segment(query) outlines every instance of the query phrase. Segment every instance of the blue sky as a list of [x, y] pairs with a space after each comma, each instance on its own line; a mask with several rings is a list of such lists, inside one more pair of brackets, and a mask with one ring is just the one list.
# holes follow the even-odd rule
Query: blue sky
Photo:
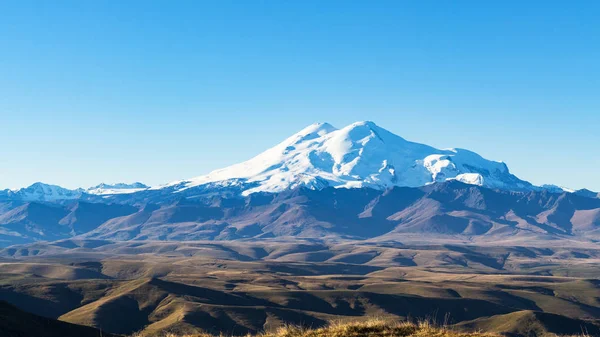
[[439, 147], [459, 147], [471, 149], [490, 159], [505, 161], [513, 173], [534, 183], [553, 183], [570, 187], [600, 189], [600, 5], [598, 1], [557, 2], [407, 1], [61, 1], [0, 1], [0, 188], [14, 188], [40, 181], [71, 187], [88, 186], [102, 182], [135, 181], [157, 184], [198, 175], [249, 158], [315, 121], [326, 121], [340, 127], [358, 120], [370, 120], [405, 138]]

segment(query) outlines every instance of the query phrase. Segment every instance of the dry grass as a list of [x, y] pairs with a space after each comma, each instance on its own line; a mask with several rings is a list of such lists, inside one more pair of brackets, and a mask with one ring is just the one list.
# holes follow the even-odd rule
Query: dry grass
[[[245, 337], [496, 337], [500, 335], [475, 332], [467, 333], [454, 330], [444, 327], [438, 327], [426, 321], [415, 324], [408, 322], [393, 323], [385, 320], [373, 319], [371, 320], [359, 322], [333, 323], [326, 327], [315, 329], [307, 329], [295, 326], [284, 326], [273, 332], [259, 334], [259, 335], [248, 335]], [[185, 335], [179, 336], [167, 333], [166, 337], [215, 337], [212, 335], [207, 334]]]

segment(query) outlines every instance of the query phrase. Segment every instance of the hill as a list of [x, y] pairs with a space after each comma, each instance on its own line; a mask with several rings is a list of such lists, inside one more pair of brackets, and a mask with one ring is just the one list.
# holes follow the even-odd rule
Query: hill
[[0, 301], [0, 336], [7, 337], [112, 337], [116, 337], [116, 335], [106, 333], [91, 327], [72, 324], [31, 314], [20, 310], [4, 301]]
[[480, 318], [470, 322], [465, 322], [458, 324], [458, 327], [466, 329], [491, 332], [511, 336], [546, 336], [572, 334], [579, 334], [595, 336], [600, 336], [600, 328], [587, 322], [558, 315], [549, 313], [530, 311], [529, 310], [516, 312], [504, 315], [499, 315], [487, 318]]
[[[71, 240], [52, 244], [40, 243], [17, 251], [11, 260], [0, 263], [0, 298], [28, 312], [76, 324], [93, 326], [112, 333], [129, 334], [142, 331], [146, 336], [163, 336], [164, 332], [240, 335], [270, 331], [284, 324], [320, 327], [331, 321], [352, 321], [373, 316], [397, 321], [431, 318], [437, 323], [446, 323], [458, 328], [512, 333], [527, 337], [529, 330], [578, 334], [584, 325], [591, 334], [600, 314], [600, 289], [598, 265], [600, 250], [586, 249], [442, 245], [414, 246], [376, 243], [368, 244], [269, 241], [189, 242], [120, 242]], [[560, 322], [560, 331], [552, 322]]]
[[[307, 329], [294, 326], [284, 326], [272, 332], [257, 335], [257, 337], [498, 337], [502, 336], [555, 337], [556, 335], [546, 330], [529, 329], [523, 329], [518, 333], [505, 332], [501, 334], [484, 330], [469, 330], [447, 326], [439, 326], [433, 325], [426, 321], [414, 323], [410, 322], [396, 322], [376, 319], [360, 321], [338, 322], [321, 328], [311, 329]], [[193, 334], [179, 335], [171, 333], [166, 335], [168, 337], [212, 337], [215, 335], [203, 334]], [[511, 325], [512, 321], [505, 321], [505, 325]], [[582, 335], [593, 336], [596, 334], [584, 334]], [[511, 319], [508, 316], [503, 318]], [[252, 337], [250, 334], [245, 337]], [[557, 322], [555, 326], [561, 322]]]

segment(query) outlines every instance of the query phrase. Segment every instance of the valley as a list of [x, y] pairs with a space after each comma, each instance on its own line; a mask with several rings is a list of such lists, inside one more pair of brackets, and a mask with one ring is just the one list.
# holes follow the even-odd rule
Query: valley
[[[439, 324], [450, 324], [457, 329], [479, 329], [485, 331], [529, 336], [531, 331], [566, 334], [580, 334], [583, 326], [589, 334], [600, 333], [597, 326], [600, 315], [599, 249], [558, 247], [554, 248], [435, 244], [425, 245], [401, 243], [331, 242], [312, 240], [297, 240], [162, 242], [158, 241], [118, 242], [94, 240], [67, 240], [7, 248], [0, 251], [0, 299], [34, 314], [80, 325], [92, 326], [108, 333], [159, 336], [167, 332], [180, 334], [206, 332], [233, 335], [271, 331], [285, 323], [319, 328], [331, 321], [349, 322], [377, 317], [392, 320], [428, 319]], [[509, 319], [518, 323], [507, 326], [498, 323]], [[553, 324], [559, 318], [563, 324]]]

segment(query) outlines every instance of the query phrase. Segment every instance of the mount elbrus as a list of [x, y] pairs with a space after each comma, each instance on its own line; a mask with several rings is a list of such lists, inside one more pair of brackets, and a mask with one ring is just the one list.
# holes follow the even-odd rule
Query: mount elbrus
[[406, 140], [370, 122], [356, 122], [339, 130], [327, 123], [313, 124], [251, 159], [195, 178], [152, 187], [140, 183], [107, 185], [103, 184], [86, 189], [72, 190], [39, 182], [23, 189], [0, 191], [0, 245], [56, 240], [75, 237], [117, 240], [231, 240], [250, 238], [294, 237], [350, 239], [397, 239], [411, 236], [420, 238], [447, 236], [489, 239], [541, 239], [569, 237], [591, 240], [600, 235], [600, 201], [597, 194], [588, 190], [570, 191], [554, 186], [538, 187], [513, 175], [504, 163], [488, 160], [473, 152], [462, 149], [440, 149]]

